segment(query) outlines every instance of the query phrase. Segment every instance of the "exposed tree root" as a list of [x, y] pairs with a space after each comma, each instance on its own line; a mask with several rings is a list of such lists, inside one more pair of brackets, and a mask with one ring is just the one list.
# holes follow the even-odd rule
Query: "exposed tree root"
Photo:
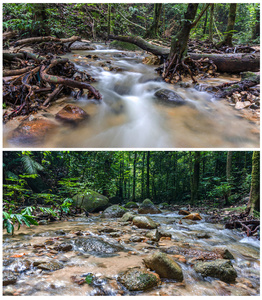
[[[73, 92], [78, 97], [82, 95], [84, 90], [88, 90], [88, 97], [89, 99], [93, 98], [99, 101], [102, 97], [101, 95], [89, 82], [95, 81], [89, 74], [76, 70], [74, 65], [67, 59], [58, 58], [52, 55], [42, 56], [26, 52], [4, 55], [4, 65], [13, 68], [10, 70], [4, 70], [4, 76], [10, 76], [19, 75], [16, 77], [8, 78], [3, 81], [3, 95], [4, 103], [11, 105], [14, 109], [11, 113], [7, 113], [3, 116], [5, 122], [14, 117], [20, 115], [26, 115], [50, 104], [50, 102], [63, 93], [65, 95], [69, 95]], [[74, 92], [75, 88], [79, 90], [79, 92]], [[19, 69], [22, 65], [24, 67]]]

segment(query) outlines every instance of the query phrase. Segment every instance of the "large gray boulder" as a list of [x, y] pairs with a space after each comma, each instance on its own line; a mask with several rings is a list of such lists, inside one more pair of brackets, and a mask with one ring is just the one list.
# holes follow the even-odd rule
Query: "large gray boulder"
[[146, 271], [147, 270], [142, 270], [136, 267], [137, 268], [132, 268], [124, 272], [119, 274], [118, 280], [130, 291], [142, 291], [147, 290], [156, 286], [160, 284], [160, 279], [158, 275], [152, 272]]
[[153, 202], [149, 199], [145, 199], [141, 204], [138, 210], [138, 213], [141, 214], [157, 214], [161, 213], [161, 210], [156, 207]]
[[115, 243], [108, 242], [100, 238], [96, 237], [79, 237], [75, 242], [75, 246], [79, 251], [96, 256], [101, 257], [106, 257], [110, 256], [115, 255], [115, 253], [122, 251], [125, 251], [125, 249], [122, 245]]
[[186, 102], [180, 95], [175, 92], [171, 90], [165, 89], [161, 89], [157, 91], [156, 91], [154, 95], [156, 97], [156, 101], [159, 103], [171, 106], [180, 106], [186, 104]]
[[235, 282], [236, 276], [237, 278], [237, 273], [232, 264], [230, 260], [222, 259], [218, 259], [218, 260], [207, 262], [198, 262], [194, 267], [195, 271], [199, 273], [204, 277], [212, 277], [217, 278], [224, 282], [231, 283]]
[[122, 216], [121, 221], [121, 222], [125, 222], [132, 221], [135, 216], [135, 214], [131, 212], [127, 212]]
[[73, 197], [74, 204], [78, 207], [79, 207], [89, 212], [97, 212], [97, 211], [105, 209], [107, 206], [109, 201], [108, 198], [94, 191], [88, 190], [88, 191], [78, 194], [77, 195]]
[[101, 218], [119, 218], [123, 216], [127, 211], [127, 209], [121, 206], [117, 205], [113, 205], [109, 207], [102, 213]]
[[76, 41], [70, 46], [71, 51], [72, 50], [95, 50], [95, 47], [90, 46], [90, 44], [86, 42]]
[[148, 257], [144, 259], [145, 266], [156, 272], [162, 278], [174, 279], [180, 282], [183, 281], [183, 275], [181, 267], [170, 257], [166, 254], [161, 252], [155, 252], [153, 255]]
[[140, 228], [151, 229], [153, 229], [157, 228], [158, 225], [149, 217], [145, 216], [135, 216], [133, 219], [133, 224]]

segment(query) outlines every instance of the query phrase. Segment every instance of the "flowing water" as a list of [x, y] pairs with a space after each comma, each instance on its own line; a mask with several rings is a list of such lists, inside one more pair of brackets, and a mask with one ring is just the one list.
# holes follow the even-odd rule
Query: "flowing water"
[[[196, 296], [206, 295], [211, 296], [240, 296], [259, 295], [260, 283], [260, 242], [252, 237], [246, 237], [241, 231], [224, 229], [224, 225], [207, 223], [204, 218], [200, 221], [183, 220], [183, 224], [178, 224], [181, 216], [173, 212], [166, 211], [156, 215], [150, 215], [152, 219], [161, 224], [161, 229], [173, 235], [171, 239], [161, 239], [158, 243], [152, 242], [145, 237], [147, 230], [138, 228], [127, 222], [120, 222], [120, 219], [103, 219], [97, 214], [87, 218], [83, 216], [62, 222], [57, 222], [42, 226], [27, 228], [23, 228], [15, 232], [14, 238], [4, 234], [3, 243], [3, 252], [4, 272], [13, 272], [17, 278], [17, 283], [3, 287], [4, 295], [14, 294], [19, 295], [46, 296], [119, 295], [139, 295], [148, 296], [152, 295], [183, 296], [189, 295]], [[162, 279], [161, 285], [150, 290], [142, 292], [129, 292], [118, 282], [118, 274], [132, 267], [143, 267], [143, 259], [157, 250], [165, 251], [180, 265], [183, 271], [184, 281], [180, 283], [173, 280]], [[193, 265], [197, 257], [220, 247], [228, 249], [234, 256], [232, 263], [238, 275], [235, 283], [229, 284], [212, 277], [203, 278], [193, 270]], [[42, 270], [37, 267], [42, 262], [52, 262], [60, 263], [60, 269], [51, 272]], [[73, 248], [69, 252], [54, 251], [53, 247], [60, 243], [72, 244]], [[89, 274], [93, 275], [93, 284], [77, 284], [73, 278], [83, 279]], [[88, 237], [89, 243], [86, 247], [83, 241]], [[101, 242], [109, 242], [106, 246]]]
[[[60, 129], [54, 133], [39, 145], [30, 145], [37, 147], [65, 147], [112, 148], [116, 147], [127, 148], [163, 148], [174, 147], [178, 148], [193, 147], [259, 147], [259, 135], [253, 132], [258, 131], [258, 125], [241, 118], [238, 114], [226, 101], [213, 99], [211, 95], [205, 92], [198, 91], [192, 87], [186, 88], [170, 85], [162, 81], [155, 71], [156, 66], [143, 65], [142, 60], [145, 55], [140, 52], [130, 52], [108, 49], [101, 45], [97, 45], [97, 49], [92, 51], [75, 51], [66, 55], [81, 70], [85, 70], [98, 81], [93, 84], [101, 93], [104, 99], [100, 105], [83, 97], [77, 101], [71, 98], [66, 99], [66, 102], [74, 103], [84, 109], [91, 117], [87, 123], [82, 123], [76, 128], [60, 125]], [[171, 107], [155, 103], [154, 93], [160, 89], [170, 89], [175, 91], [187, 101], [187, 105], [176, 107]], [[7, 124], [4, 128], [5, 132], [4, 145], [8, 147], [24, 146], [23, 141], [17, 139], [11, 140], [7, 138], [9, 131], [15, 127]], [[221, 77], [202, 82], [216, 85], [228, 81], [229, 78]], [[53, 105], [49, 110], [50, 114], [55, 114], [65, 106], [65, 102]], [[118, 69], [108, 71], [111, 66]], [[89, 56], [97, 55], [95, 60]]]

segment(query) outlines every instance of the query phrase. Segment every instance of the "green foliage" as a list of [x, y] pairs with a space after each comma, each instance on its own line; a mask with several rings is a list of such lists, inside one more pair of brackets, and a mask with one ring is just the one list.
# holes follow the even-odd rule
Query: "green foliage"
[[93, 281], [93, 275], [94, 274], [90, 273], [85, 277], [85, 281], [89, 286]]

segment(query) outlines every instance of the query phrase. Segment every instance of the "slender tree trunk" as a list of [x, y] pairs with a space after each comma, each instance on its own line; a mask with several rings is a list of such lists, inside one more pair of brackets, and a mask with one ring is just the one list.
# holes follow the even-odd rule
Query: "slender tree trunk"
[[147, 192], [146, 194], [147, 198], [150, 198], [150, 151], [148, 151], [147, 154]]
[[230, 183], [231, 174], [232, 168], [232, 157], [233, 153], [232, 151], [228, 151], [227, 154], [227, 161], [226, 170], [226, 174], [227, 182]]
[[252, 178], [251, 183], [250, 198], [247, 207], [249, 210], [249, 215], [253, 215], [254, 211], [254, 210], [259, 211], [260, 211], [260, 153], [259, 151], [255, 151], [253, 152], [252, 163]]
[[203, 35], [205, 35], [207, 30], [207, 26], [208, 14], [208, 9], [205, 14], [205, 18], [203, 28]]
[[159, 26], [161, 14], [161, 12], [163, 4], [161, 3], [154, 3], [154, 13], [153, 22], [151, 26], [149, 28], [145, 34], [144, 38], [154, 38], [158, 36]]
[[145, 159], [145, 151], [143, 152], [142, 165], [142, 171], [141, 186], [141, 198], [144, 199], [144, 175]]
[[235, 23], [236, 15], [237, 3], [231, 3], [230, 5], [228, 18], [228, 22], [226, 31], [226, 35], [223, 41], [218, 44], [218, 46], [227, 46], [232, 47], [233, 45], [232, 40], [234, 27]]
[[213, 42], [213, 31], [214, 15], [214, 10], [215, 4], [211, 4], [210, 9], [210, 13], [209, 28], [209, 41], [212, 42]]
[[111, 33], [111, 5], [112, 4], [108, 3], [108, 17], [107, 32], [107, 36], [108, 38]]
[[260, 7], [259, 3], [254, 3], [253, 5], [255, 6], [256, 12], [256, 22], [252, 32], [252, 39], [255, 39], [259, 37], [260, 35]]
[[136, 189], [136, 171], [137, 155], [137, 151], [135, 151], [134, 154], [133, 169], [133, 187], [132, 200], [135, 201]]
[[200, 151], [195, 151], [194, 160], [193, 174], [192, 179], [191, 197], [191, 204], [194, 204], [198, 199], [198, 190], [199, 186], [200, 168], [200, 158], [201, 156]]

